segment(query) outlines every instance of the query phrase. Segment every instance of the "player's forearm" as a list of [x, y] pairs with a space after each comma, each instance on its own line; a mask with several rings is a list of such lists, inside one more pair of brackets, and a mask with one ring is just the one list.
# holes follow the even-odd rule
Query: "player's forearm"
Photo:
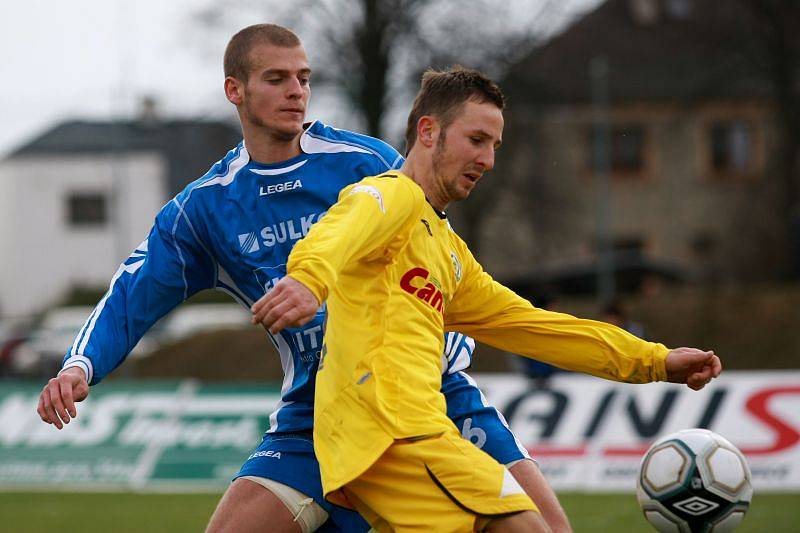
[[627, 333], [621, 330], [609, 336], [607, 331], [598, 330], [595, 326], [578, 326], [562, 332], [547, 331], [543, 335], [539, 328], [521, 330], [518, 334], [505, 339], [483, 339], [476, 335], [478, 339], [493, 345], [493, 340], [500, 340], [495, 344], [505, 350], [548, 363], [563, 369], [581, 372], [611, 380], [633, 383], [641, 383], [666, 380], [665, 360], [668, 349], [662, 345], [624, 337]]
[[611, 380], [638, 383], [667, 380], [665, 361], [668, 350], [664, 345], [644, 341], [615, 326], [601, 322], [576, 318], [569, 315], [536, 309], [531, 306], [528, 310], [519, 308], [496, 316], [491, 320], [480, 323], [455, 324], [455, 327], [480, 341], [507, 351], [545, 362], [564, 369], [586, 373]]
[[530, 302], [493, 280], [476, 263], [468, 264], [470, 276], [445, 314], [446, 329], [461, 331], [484, 343], [569, 370], [582, 372], [612, 380], [636, 383], [667, 380], [665, 361], [668, 350], [662, 345], [644, 341], [617, 327], [607, 323], [577, 318], [570, 315], [535, 308]]
[[77, 367], [85, 372], [89, 383], [94, 384], [100, 381], [123, 361], [140, 336], [136, 336], [132, 346], [128, 332], [129, 322], [128, 317], [131, 306], [128, 298], [134, 292], [131, 286], [131, 273], [126, 273], [124, 263], [112, 280], [109, 290], [90, 314], [80, 329], [63, 360], [62, 369]]
[[178, 249], [183, 238], [181, 225], [176, 225], [177, 233], [164, 233], [163, 226], [172, 227], [175, 218], [159, 216], [147, 239], [121, 264], [112, 278], [106, 293], [88, 317], [70, 346], [63, 363], [63, 368], [77, 366], [86, 372], [88, 381], [94, 385], [120, 365], [153, 324], [188, 297], [200, 290], [211, 286], [213, 268], [208, 258], [185, 244]]
[[[90, 384], [96, 384], [122, 363], [150, 325], [138, 320], [142, 331], [130, 332], [130, 322], [138, 322], [129, 319], [130, 311], [122, 294], [111, 294], [102, 300], [86, 320], [64, 358], [62, 369], [77, 367], [84, 371]], [[116, 291], [124, 292], [117, 287]]]

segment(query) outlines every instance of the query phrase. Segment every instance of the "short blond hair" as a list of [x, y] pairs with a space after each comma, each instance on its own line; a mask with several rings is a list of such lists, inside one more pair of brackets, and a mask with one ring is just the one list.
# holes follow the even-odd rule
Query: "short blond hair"
[[255, 45], [262, 44], [267, 44], [280, 47], [291, 48], [302, 45], [298, 36], [287, 28], [274, 24], [265, 23], [248, 26], [236, 33], [229, 42], [226, 48], [224, 56], [224, 77], [232, 77], [246, 82], [250, 69], [250, 52]]

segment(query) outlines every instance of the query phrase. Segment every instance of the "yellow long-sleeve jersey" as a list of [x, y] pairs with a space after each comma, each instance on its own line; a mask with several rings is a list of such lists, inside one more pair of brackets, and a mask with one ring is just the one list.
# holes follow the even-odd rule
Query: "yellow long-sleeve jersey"
[[443, 330], [457, 330], [490, 345], [569, 369], [615, 380], [639, 383], [666, 379], [665, 360], [667, 349], [663, 345], [645, 342], [612, 325], [541, 310], [493, 280], [476, 261], [464, 242], [452, 231], [445, 217], [428, 205], [422, 190], [413, 180], [397, 171], [366, 179], [341, 191], [339, 200], [292, 251], [287, 266], [288, 275], [307, 286], [321, 302], [328, 301], [328, 318], [315, 395], [314, 440], [326, 496], [362, 474], [397, 439], [436, 434], [454, 427], [447, 417], [441, 386]]

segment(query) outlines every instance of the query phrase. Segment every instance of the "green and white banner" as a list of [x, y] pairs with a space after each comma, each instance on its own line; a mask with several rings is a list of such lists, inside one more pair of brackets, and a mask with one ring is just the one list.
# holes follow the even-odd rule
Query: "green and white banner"
[[190, 380], [177, 383], [131, 382], [123, 385], [109, 382], [93, 388], [89, 398], [78, 405], [78, 416], [61, 430], [42, 422], [36, 412], [40, 384], [0, 384], [0, 486], [5, 488], [71, 486], [129, 489], [200, 490], [222, 490], [260, 440], [269, 423], [268, 416], [279, 400], [277, 388], [250, 385], [206, 386]]

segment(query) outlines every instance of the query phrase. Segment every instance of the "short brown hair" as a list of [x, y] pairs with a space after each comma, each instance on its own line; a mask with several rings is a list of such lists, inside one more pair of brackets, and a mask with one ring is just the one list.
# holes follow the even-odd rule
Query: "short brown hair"
[[473, 101], [477, 103], [491, 102], [501, 110], [505, 108], [505, 98], [497, 84], [477, 70], [456, 66], [443, 71], [437, 71], [430, 68], [423, 73], [421, 87], [417, 94], [409, 116], [405, 138], [406, 142], [406, 153], [410, 151], [416, 141], [417, 135], [417, 125], [420, 118], [427, 115], [434, 116], [438, 119], [443, 130], [451, 124], [466, 101]]
[[233, 77], [246, 82], [250, 68], [250, 60], [249, 55], [252, 48], [258, 44], [267, 44], [280, 47], [293, 48], [302, 44], [297, 35], [287, 28], [273, 24], [266, 23], [248, 26], [236, 33], [229, 42], [226, 48], [224, 56], [224, 77]]

